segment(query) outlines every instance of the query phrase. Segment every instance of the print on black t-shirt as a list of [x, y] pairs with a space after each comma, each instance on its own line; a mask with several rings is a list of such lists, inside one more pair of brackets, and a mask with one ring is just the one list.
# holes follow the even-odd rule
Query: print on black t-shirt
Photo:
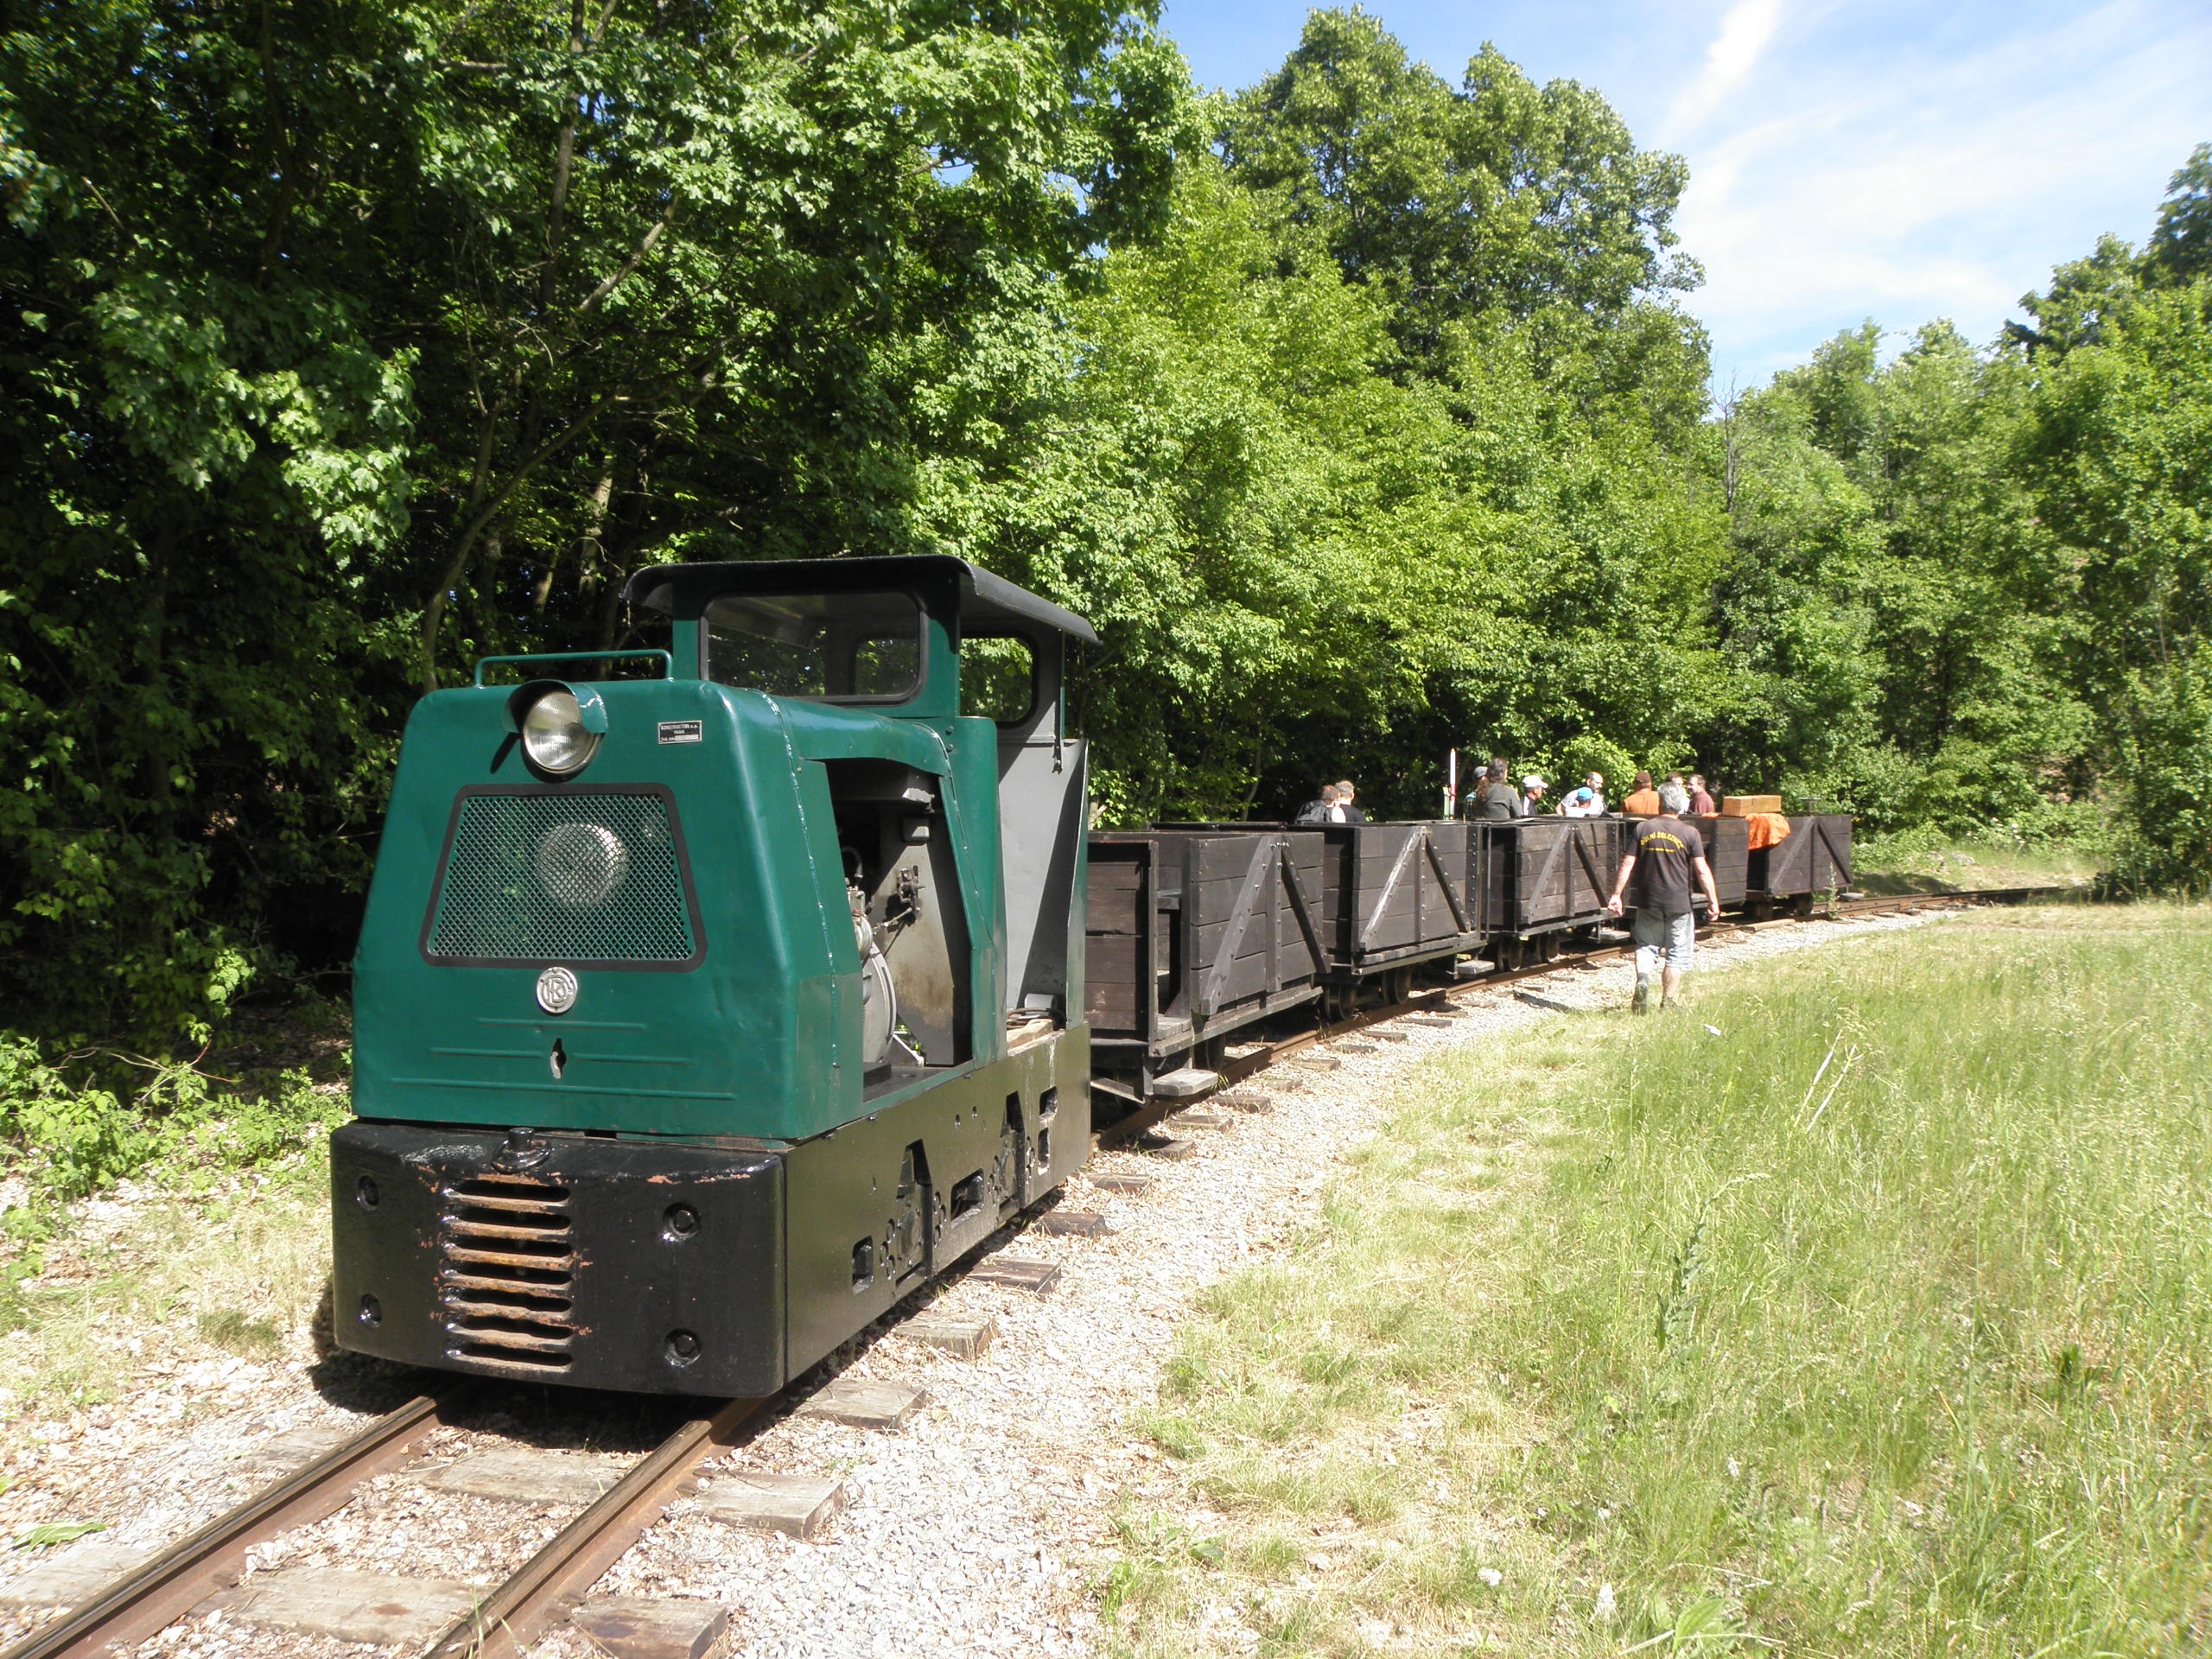
[[1635, 907], [1669, 915], [1686, 914], [1693, 910], [1692, 861], [1705, 855], [1701, 836], [1695, 827], [1672, 817], [1643, 820], [1637, 826], [1635, 849], [1637, 856], [1631, 899]]

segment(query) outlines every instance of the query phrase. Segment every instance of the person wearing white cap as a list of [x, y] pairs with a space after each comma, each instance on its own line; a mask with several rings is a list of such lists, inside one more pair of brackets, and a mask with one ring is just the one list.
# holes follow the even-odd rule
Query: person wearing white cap
[[1523, 777], [1523, 816], [1533, 816], [1543, 810], [1543, 798], [1548, 785], [1538, 774], [1529, 773]]

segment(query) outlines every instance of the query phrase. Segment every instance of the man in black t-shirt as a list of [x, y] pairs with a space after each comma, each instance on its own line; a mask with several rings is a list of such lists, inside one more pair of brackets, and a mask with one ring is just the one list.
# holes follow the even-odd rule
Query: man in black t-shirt
[[1624, 912], [1624, 893], [1635, 876], [1633, 938], [1636, 949], [1637, 978], [1633, 1011], [1647, 1012], [1651, 969], [1662, 963], [1661, 1006], [1672, 1001], [1694, 954], [1695, 927], [1691, 879], [1694, 874], [1705, 897], [1708, 917], [1717, 922], [1720, 909], [1715, 883], [1698, 829], [1681, 819], [1688, 800], [1681, 785], [1671, 781], [1659, 791], [1661, 814], [1637, 823], [1632, 849], [1621, 862], [1607, 908], [1616, 917]]

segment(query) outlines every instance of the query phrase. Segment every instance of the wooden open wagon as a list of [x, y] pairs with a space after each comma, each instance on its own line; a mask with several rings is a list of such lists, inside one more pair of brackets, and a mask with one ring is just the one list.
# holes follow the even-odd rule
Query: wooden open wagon
[[1535, 817], [1507, 822], [1477, 823], [1470, 855], [1469, 889], [1482, 895], [1480, 921], [1491, 955], [1502, 963], [1550, 954], [1560, 933], [1600, 922], [1624, 843], [1624, 821], [1610, 817], [1580, 819]]
[[1096, 1086], [1133, 1101], [1198, 1095], [1213, 1085], [1220, 1042], [1236, 1029], [1317, 998], [1328, 957], [1321, 900], [1324, 849], [1318, 836], [1268, 827], [1211, 830], [1164, 829], [1124, 834], [1095, 834], [1090, 838], [1087, 934], [1087, 999]]
[[1739, 908], [1745, 902], [1747, 890], [1750, 853], [1748, 848], [1749, 821], [1744, 817], [1712, 815], [1688, 818], [1700, 831], [1704, 842], [1707, 861], [1713, 873], [1719, 900], [1724, 908]]
[[1323, 826], [1316, 832], [1325, 844], [1321, 873], [1323, 912], [1331, 977], [1340, 984], [1380, 971], [1472, 949], [1479, 936], [1479, 918], [1471, 907], [1465, 877], [1471, 826], [1454, 821]]
[[1773, 846], [1748, 853], [1746, 896], [1749, 902], [1758, 905], [1848, 888], [1852, 883], [1852, 817], [1843, 815], [1816, 815], [1789, 817], [1790, 836]]

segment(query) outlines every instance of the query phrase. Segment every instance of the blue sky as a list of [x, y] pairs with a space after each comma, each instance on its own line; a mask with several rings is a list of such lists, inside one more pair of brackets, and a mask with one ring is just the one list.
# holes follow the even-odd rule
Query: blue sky
[[[2023, 293], [2044, 284], [2053, 264], [2088, 253], [2103, 232], [2143, 241], [2171, 175], [2198, 142], [2212, 141], [2212, 0], [2118, 0], [2101, 5], [1993, 0], [1507, 0], [1484, 7], [1442, 0], [1370, 0], [1368, 10], [1455, 86], [1470, 55], [1489, 38], [1536, 79], [1574, 79], [1605, 92], [1642, 144], [1684, 153], [1693, 178], [1677, 221], [1685, 249], [1705, 264], [1707, 283], [1688, 302], [1713, 334], [1715, 387], [1757, 384], [1870, 315], [1897, 337], [1933, 317], [1948, 317], [1977, 341], [1993, 338]], [[1170, 0], [1162, 21], [1204, 86], [1241, 88], [1274, 68], [1295, 43], [1309, 6], [1281, 0]]]

